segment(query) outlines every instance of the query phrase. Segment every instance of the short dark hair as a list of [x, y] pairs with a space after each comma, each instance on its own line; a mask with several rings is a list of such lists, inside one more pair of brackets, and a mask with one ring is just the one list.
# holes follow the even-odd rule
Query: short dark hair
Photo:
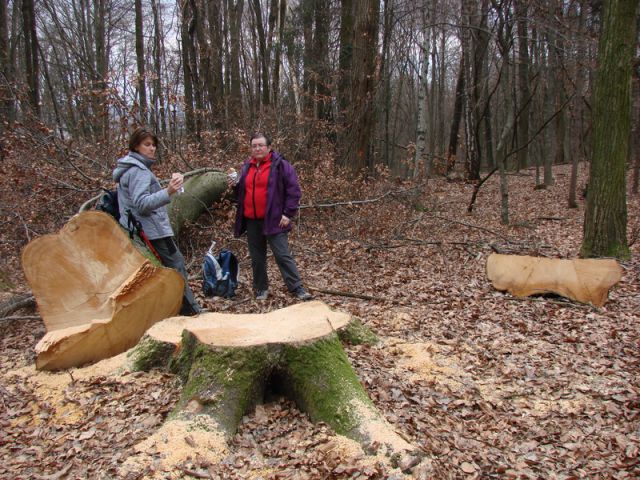
[[130, 137], [128, 146], [130, 151], [136, 151], [136, 149], [146, 138], [151, 137], [154, 143], [154, 147], [158, 145], [158, 140], [156, 135], [147, 129], [143, 127], [137, 127], [132, 133]]
[[254, 139], [260, 138], [264, 138], [266, 142], [267, 146], [270, 146], [272, 142], [271, 139], [266, 133], [262, 132], [256, 132], [251, 136], [250, 140], [250, 144]]

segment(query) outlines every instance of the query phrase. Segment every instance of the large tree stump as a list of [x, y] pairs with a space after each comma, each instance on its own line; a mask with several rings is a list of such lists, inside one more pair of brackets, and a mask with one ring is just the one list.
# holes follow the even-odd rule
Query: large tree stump
[[134, 346], [146, 330], [155, 322], [176, 314], [180, 308], [184, 283], [182, 277], [174, 270], [153, 265], [133, 246], [128, 237], [111, 216], [94, 210], [76, 215], [56, 234], [45, 235], [30, 242], [23, 251], [22, 262], [26, 278], [31, 287], [48, 333], [36, 345], [36, 368], [50, 370], [72, 367], [114, 356]]
[[487, 261], [487, 274], [496, 289], [509, 291], [513, 295], [521, 297], [545, 293], [554, 293], [584, 303], [590, 303], [598, 307], [604, 305], [607, 299], [609, 289], [621, 280], [622, 270], [617, 261], [610, 259], [580, 259], [568, 260], [526, 256], [491, 254]]
[[265, 314], [238, 315], [211, 313], [194, 318], [178, 317], [167, 319], [153, 326], [128, 356], [134, 369], [166, 368], [180, 376], [184, 383], [182, 396], [173, 414], [174, 419], [195, 421], [204, 415], [212, 419], [228, 437], [234, 433], [241, 418], [264, 400], [266, 392], [273, 391], [289, 396], [313, 421], [324, 421], [338, 433], [359, 441], [368, 451], [378, 451], [399, 461], [404, 468], [412, 467], [420, 457], [418, 450], [395, 432], [372, 403], [350, 364], [339, 338], [339, 333], [353, 328], [354, 323], [349, 315], [332, 311], [323, 302], [313, 301], [299, 304]]

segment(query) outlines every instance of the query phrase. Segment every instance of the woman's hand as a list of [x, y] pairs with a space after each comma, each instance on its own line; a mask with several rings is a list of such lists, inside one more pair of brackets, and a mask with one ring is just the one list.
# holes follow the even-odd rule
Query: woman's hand
[[291, 222], [291, 221], [288, 217], [283, 214], [279, 223], [279, 227], [282, 228], [284, 228], [288, 226]]
[[238, 174], [235, 169], [232, 168], [227, 171], [227, 184], [228, 188], [232, 188], [236, 186], [238, 183]]
[[170, 181], [167, 187], [167, 192], [170, 196], [179, 191], [183, 187], [184, 179], [182, 174], [178, 173], [173, 173]]

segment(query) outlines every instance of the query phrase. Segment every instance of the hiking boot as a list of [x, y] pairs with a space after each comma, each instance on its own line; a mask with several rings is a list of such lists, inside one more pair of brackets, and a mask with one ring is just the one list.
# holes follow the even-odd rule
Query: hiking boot
[[313, 296], [309, 293], [301, 286], [292, 292], [295, 297], [299, 300], [303, 301], [307, 301], [313, 299]]
[[267, 290], [259, 290], [261, 291], [256, 291], [256, 294], [255, 299], [259, 301], [263, 301], [268, 299], [269, 293], [269, 291]]

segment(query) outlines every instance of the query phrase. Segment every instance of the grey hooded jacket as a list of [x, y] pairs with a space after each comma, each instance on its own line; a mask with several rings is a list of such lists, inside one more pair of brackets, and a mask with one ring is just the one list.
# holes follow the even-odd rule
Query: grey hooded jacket
[[150, 240], [173, 236], [166, 205], [170, 203], [170, 197], [166, 189], [162, 188], [158, 180], [149, 168], [155, 161], [135, 152], [129, 152], [126, 156], [118, 160], [117, 165], [113, 172], [113, 180], [118, 183], [118, 197], [120, 213], [120, 222], [126, 229], [128, 221], [127, 211], [130, 210], [137, 220], [141, 222], [144, 232]]

